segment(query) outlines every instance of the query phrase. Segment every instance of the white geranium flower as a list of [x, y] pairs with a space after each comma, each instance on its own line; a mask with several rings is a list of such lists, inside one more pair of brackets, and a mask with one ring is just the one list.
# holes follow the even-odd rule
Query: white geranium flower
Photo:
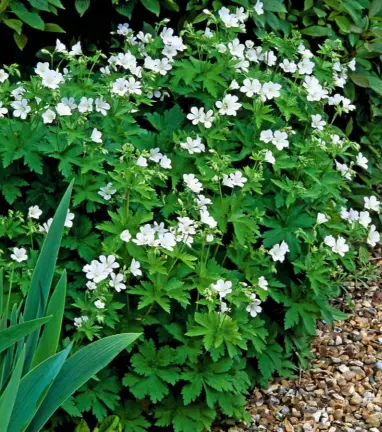
[[375, 247], [380, 241], [380, 234], [376, 229], [375, 225], [371, 225], [370, 228], [367, 239], [367, 242], [370, 246]]
[[47, 220], [48, 221], [39, 226], [39, 231], [43, 233], [48, 233], [50, 228], [53, 221], [53, 218], [51, 218]]
[[273, 151], [267, 150], [265, 153], [265, 161], [273, 165], [275, 164], [276, 160], [272, 152]]
[[78, 106], [78, 111], [81, 113], [93, 112], [93, 98], [90, 98], [82, 97]]
[[198, 136], [194, 139], [193, 140], [190, 136], [186, 138], [186, 142], [180, 143], [180, 147], [188, 151], [190, 153], [188, 154], [200, 153], [205, 152], [205, 145], [201, 142], [201, 138]]
[[102, 143], [102, 133], [98, 130], [95, 128], [94, 128], [91, 135], [91, 140], [96, 143]]
[[87, 280], [86, 286], [89, 290], [93, 291], [97, 288], [97, 284], [93, 281], [89, 280], [88, 282]]
[[361, 167], [365, 169], [366, 171], [368, 168], [368, 160], [360, 151], [356, 157], [356, 164]]
[[3, 118], [5, 114], [6, 115], [8, 113], [8, 109], [4, 107], [3, 106], [3, 102], [0, 101], [0, 118]]
[[287, 73], [295, 73], [297, 69], [297, 65], [292, 61], [287, 60], [289, 59], [285, 59], [278, 65]]
[[128, 229], [127, 229], [123, 231], [122, 232], [120, 235], [120, 239], [125, 242], [126, 242], [126, 243], [130, 241], [132, 237]]
[[263, 15], [264, 13], [263, 6], [263, 2], [262, 2], [258, 0], [255, 5], [254, 8], [255, 11], [257, 15]]
[[343, 177], [349, 180], [351, 180], [351, 171], [349, 167], [345, 164], [342, 164], [336, 160], [335, 159], [336, 168], [341, 174]]
[[194, 174], [184, 174], [183, 176], [183, 180], [187, 187], [192, 191], [198, 194], [203, 190], [203, 186], [201, 182], [196, 178]]
[[115, 269], [120, 267], [119, 263], [116, 261], [116, 257], [114, 255], [110, 255], [106, 256], [105, 255], [101, 255], [99, 258], [99, 262], [104, 266], [106, 272], [109, 274]]
[[39, 207], [40, 206], [37, 205], [29, 207], [28, 212], [28, 217], [31, 218], [35, 219], [39, 219], [43, 212], [42, 211]]
[[227, 94], [223, 99], [222, 101], [217, 101], [215, 106], [219, 109], [219, 113], [223, 115], [236, 116], [238, 110], [240, 109], [241, 105], [238, 101], [238, 97], [233, 95]]
[[247, 306], [246, 310], [254, 319], [260, 312], [261, 314], [262, 309], [260, 306], [261, 302], [256, 296], [255, 294], [250, 294], [249, 298], [250, 298], [251, 301], [249, 305]]
[[366, 228], [368, 227], [371, 222], [371, 218], [369, 212], [367, 211], [361, 211], [359, 215], [359, 223]]
[[240, 89], [241, 92], [245, 93], [247, 97], [252, 97], [256, 94], [259, 94], [261, 90], [261, 84], [259, 80], [255, 79], [245, 79], [243, 83], [243, 85]]
[[46, 124], [50, 124], [54, 121], [56, 117], [56, 113], [53, 110], [49, 109], [42, 114], [43, 123]]
[[379, 214], [380, 208], [380, 203], [375, 196], [371, 196], [369, 197], [364, 197], [364, 208], [369, 210], [378, 212]]
[[268, 143], [272, 141], [274, 137], [273, 132], [272, 130], [268, 129], [269, 130], [265, 130], [260, 133], [260, 140], [266, 143]]
[[45, 71], [40, 75], [42, 79], [42, 85], [45, 87], [52, 89], [58, 89], [60, 84], [65, 81], [64, 80], [63, 75], [59, 72], [53, 71], [55, 70], [49, 70], [49, 69]]
[[217, 221], [211, 216], [209, 212], [206, 208], [202, 208], [200, 211], [200, 216], [201, 222], [207, 225], [211, 228], [213, 229], [216, 228], [217, 224]]
[[273, 51], [267, 51], [265, 52], [264, 53], [264, 60], [263, 58], [264, 63], [268, 66], [273, 66], [276, 64], [277, 60], [277, 58]]
[[165, 155], [163, 155], [159, 163], [162, 168], [167, 169], [171, 169], [172, 167], [171, 163], [172, 163], [171, 159], [169, 158]]
[[264, 278], [266, 277], [263, 276], [259, 277], [258, 282], [258, 286], [262, 289], [267, 291], [268, 289], [268, 281]]
[[281, 151], [283, 149], [289, 147], [288, 134], [285, 132], [279, 131], [275, 131], [273, 135], [272, 144], [275, 145], [277, 149]]
[[323, 130], [326, 123], [322, 118], [321, 114], [311, 115], [312, 122], [311, 123], [312, 128], [322, 131]]
[[346, 255], [344, 254], [349, 251], [349, 247], [346, 243], [346, 241], [343, 237], [339, 236], [336, 240], [333, 236], [329, 235], [331, 236], [326, 236], [324, 239], [324, 243], [331, 248], [333, 252], [337, 253], [341, 256], [342, 256]]
[[288, 251], [289, 253], [289, 248], [286, 242], [282, 241], [280, 244], [276, 244], [270, 249], [268, 253], [270, 254], [273, 260], [273, 261], [277, 261], [282, 262], [285, 260], [285, 256]]
[[188, 119], [191, 120], [192, 124], [196, 125], [196, 124], [200, 123], [204, 123], [205, 114], [204, 112], [204, 108], [197, 109], [199, 108], [195, 107], [192, 107], [189, 114], [187, 116]]
[[322, 213], [318, 213], [317, 216], [316, 223], [318, 224], [322, 224], [328, 222], [329, 218], [324, 214]]
[[71, 108], [67, 105], [61, 102], [62, 103], [58, 103], [56, 107], [56, 112], [57, 110], [58, 115], [63, 116], [70, 116], [72, 113]]
[[236, 186], [242, 188], [244, 185], [248, 180], [246, 177], [244, 177], [240, 171], [236, 171], [235, 173], [232, 173], [228, 175], [224, 175], [223, 178], [223, 182], [222, 180], [223, 185], [227, 186], [232, 188]]
[[102, 300], [98, 300], [94, 302], [94, 306], [98, 309], [103, 309], [105, 308], [105, 304]]
[[126, 289], [126, 285], [122, 282], [124, 282], [124, 275], [120, 273], [119, 274], [111, 273], [110, 272], [110, 277], [109, 286], [113, 288], [118, 292], [119, 292]]
[[77, 56], [82, 54], [81, 42], [77, 42], [76, 44], [72, 46], [71, 51], [69, 53], [70, 56]]
[[137, 277], [140, 276], [142, 276], [142, 272], [140, 268], [141, 266], [140, 262], [136, 260], [133, 258], [130, 266], [130, 270], [133, 275]]
[[82, 317], [78, 317], [74, 318], [74, 322], [73, 322], [75, 327], [79, 328], [83, 326], [89, 319], [88, 316], [80, 316]]
[[9, 75], [4, 69], [0, 69], [0, 82], [3, 83], [8, 79]]
[[66, 48], [65, 44], [63, 44], [58, 38], [56, 41], [55, 51], [59, 53], [63, 53], [67, 52], [67, 48]]
[[11, 258], [15, 261], [19, 262], [19, 263], [28, 259], [28, 256], [26, 252], [26, 249], [22, 248], [18, 248], [17, 247], [13, 248], [13, 254], [11, 254]]
[[142, 167], [147, 167], [148, 165], [148, 161], [146, 157], [142, 156], [143, 155], [139, 156], [136, 162], [136, 165]]
[[95, 109], [96, 111], [101, 113], [104, 117], [105, 116], [107, 115], [107, 111], [110, 110], [110, 104], [104, 101], [102, 97], [100, 98], [96, 98], [95, 101]]
[[73, 225], [73, 221], [75, 217], [74, 213], [71, 213], [70, 210], [68, 210], [64, 225], [66, 227], [71, 228]]
[[98, 194], [106, 200], [110, 200], [113, 194], [114, 195], [117, 191], [117, 190], [113, 188], [113, 184], [111, 183], [109, 183], [105, 186], [100, 188], [100, 189], [98, 192]]
[[222, 299], [232, 292], [232, 282], [219, 279], [215, 284], [211, 284], [211, 288], [219, 294], [220, 299]]
[[307, 58], [303, 58], [297, 65], [298, 69], [298, 72], [302, 75], [311, 75], [313, 71], [315, 64]]
[[274, 98], [278, 98], [280, 95], [280, 91], [282, 87], [280, 84], [271, 82], [267, 82], [262, 86], [262, 90], [261, 91], [264, 98], [270, 100]]
[[15, 117], [19, 117], [21, 119], [25, 120], [28, 114], [31, 110], [31, 108], [28, 104], [28, 100], [24, 99], [20, 99], [22, 100], [17, 100], [11, 103], [12, 108], [14, 108], [13, 114]]

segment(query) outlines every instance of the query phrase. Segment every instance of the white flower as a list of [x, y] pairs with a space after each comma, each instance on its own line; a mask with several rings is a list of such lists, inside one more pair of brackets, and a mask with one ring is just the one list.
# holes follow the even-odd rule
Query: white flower
[[313, 71], [315, 64], [307, 58], [303, 58], [297, 65], [299, 73], [302, 75], [311, 75]]
[[78, 317], [74, 318], [74, 326], [78, 328], [83, 326], [89, 319], [87, 316], [80, 316], [82, 317]]
[[235, 90], [240, 89], [240, 86], [236, 80], [232, 80], [230, 85], [229, 88], [233, 90]]
[[124, 275], [120, 273], [119, 274], [111, 273], [110, 272], [110, 277], [109, 286], [114, 288], [117, 292], [119, 292], [126, 289], [126, 285], [123, 283], [124, 279]]
[[22, 248], [18, 248], [17, 247], [13, 248], [13, 254], [11, 254], [11, 258], [19, 263], [28, 259], [28, 256], [26, 252], [26, 249]]
[[0, 82], [3, 83], [8, 79], [9, 75], [4, 69], [0, 69]]
[[370, 223], [371, 223], [371, 219], [370, 215], [368, 211], [361, 211], [359, 215], [359, 223], [366, 228], [367, 228]]
[[136, 260], [133, 258], [130, 266], [130, 270], [133, 275], [137, 277], [138, 276], [142, 276], [142, 272], [140, 268], [140, 262]]
[[316, 223], [318, 224], [322, 224], [328, 222], [329, 218], [324, 214], [322, 213], [318, 213], [317, 216]]
[[4, 107], [3, 106], [3, 102], [0, 101], [0, 118], [3, 118], [5, 114], [9, 113], [8, 112], [8, 109]]
[[337, 240], [332, 236], [326, 236], [324, 239], [324, 243], [331, 248], [333, 252], [337, 253], [341, 256], [342, 256], [346, 255], [344, 254], [349, 251], [349, 247], [346, 243], [346, 241], [343, 237], [339, 236]]
[[42, 116], [43, 122], [44, 124], [48, 124], [52, 123], [55, 119], [56, 118], [56, 114], [53, 110], [49, 109], [43, 113]]
[[207, 234], [206, 239], [207, 242], [210, 243], [214, 240], [214, 236], [211, 234]]
[[266, 277], [263, 276], [259, 277], [258, 281], [258, 285], [261, 289], [266, 290], [268, 290], [268, 281], [264, 278]]
[[274, 135], [272, 140], [272, 144], [275, 145], [278, 150], [282, 150], [284, 148], [289, 147], [288, 135], [286, 132], [276, 131], [275, 130]]
[[375, 247], [380, 241], [380, 234], [376, 229], [375, 225], [371, 225], [370, 228], [367, 239], [367, 242], [370, 246]]
[[233, 188], [234, 186], [243, 187], [244, 185], [248, 180], [248, 179], [244, 177], [240, 171], [236, 171], [235, 173], [231, 173], [228, 177], [228, 175], [224, 175], [223, 178], [223, 185]]
[[309, 101], [319, 101], [325, 98], [328, 98], [328, 91], [323, 88], [317, 78], [313, 76], [305, 76], [303, 87], [307, 89], [308, 94], [307, 99]]
[[273, 165], [273, 163], [274, 165], [276, 160], [275, 157], [273, 155], [273, 153], [269, 150], [268, 149], [265, 153], [265, 161]]
[[221, 53], [225, 53], [227, 51], [227, 47], [222, 43], [218, 43], [216, 47], [218, 52]]
[[240, 43], [239, 39], [236, 38], [231, 42], [228, 43], [228, 48], [232, 56], [238, 59], [242, 59], [244, 57], [244, 53], [245, 45], [241, 44]]
[[126, 243], [130, 241], [132, 237], [128, 229], [127, 229], [123, 231], [122, 232], [120, 235], [120, 239], [125, 242], [126, 242]]
[[56, 52], [63, 53], [67, 52], [66, 46], [58, 39], [56, 41], [56, 45], [55, 50]]
[[100, 263], [104, 266], [105, 271], [109, 274], [116, 268], [119, 268], [120, 266], [118, 262], [116, 262], [116, 257], [113, 255], [109, 255], [106, 257], [105, 255], [101, 255], [99, 258]]
[[97, 284], [94, 282], [90, 280], [86, 283], [86, 287], [90, 290], [95, 290], [97, 288]]
[[57, 104], [56, 109], [57, 113], [61, 116], [70, 116], [72, 113], [71, 108], [62, 102]]
[[280, 89], [283, 87], [279, 84], [271, 82], [266, 82], [262, 87], [262, 88], [261, 92], [264, 97], [265, 98], [269, 100], [276, 98], [280, 96]]
[[95, 128], [94, 128], [91, 135], [91, 140], [96, 143], [102, 143], [102, 133], [98, 130]]
[[35, 73], [41, 77], [42, 77], [44, 73], [50, 69], [49, 67], [49, 63], [47, 62], [41, 63], [43, 62], [38, 62], [36, 68], [34, 69]]
[[104, 101], [102, 97], [100, 98], [96, 98], [95, 101], [95, 107], [96, 111], [101, 113], [102, 115], [106, 116], [107, 114], [107, 112], [110, 108], [110, 104]]
[[216, 228], [217, 224], [217, 221], [210, 215], [209, 211], [205, 208], [204, 208], [200, 210], [200, 216], [201, 222], [207, 225], [211, 228], [213, 229]]
[[238, 97], [233, 95], [227, 94], [223, 99], [222, 101], [218, 101], [216, 102], [216, 106], [219, 110], [219, 114], [225, 115], [236, 116], [238, 110], [240, 109], [241, 105], [238, 101]]
[[50, 228], [53, 221], [53, 218], [49, 218], [47, 222], [39, 226], [39, 231], [44, 233], [48, 233]]
[[368, 160], [360, 151], [356, 157], [356, 164], [361, 167], [365, 169], [366, 171], [368, 168]]
[[285, 256], [288, 251], [289, 253], [289, 248], [286, 242], [282, 241], [280, 244], [276, 244], [270, 249], [268, 253], [270, 254], [273, 260], [274, 261], [278, 261], [282, 262], [285, 260]]
[[227, 28], [235, 27], [239, 27], [240, 24], [238, 19], [233, 13], [232, 15], [230, 11], [227, 7], [222, 7], [218, 12], [220, 18]]
[[321, 131], [323, 130], [326, 123], [323, 119], [322, 121], [322, 117], [320, 114], [316, 114], [311, 116], [312, 121], [311, 124], [312, 128], [317, 129]]
[[81, 55], [82, 53], [81, 43], [79, 42], [72, 46], [71, 52], [70, 50], [69, 54], [70, 56], [74, 56]]
[[197, 153], [201, 153], [205, 151], [205, 145], [201, 142], [201, 138], [198, 136], [194, 139], [193, 140], [190, 136], [186, 138], [186, 142], [180, 143], [180, 147], [186, 150], [191, 154]]
[[255, 94], [259, 94], [261, 90], [261, 84], [259, 80], [255, 79], [245, 79], [243, 83], [243, 85], [240, 89], [241, 92], [245, 93], [247, 97], [251, 97]]
[[274, 137], [273, 134], [272, 130], [265, 130], [260, 133], [260, 140], [266, 143], [268, 143], [272, 141]]
[[142, 95], [141, 85], [140, 81], [137, 80], [133, 77], [131, 77], [126, 81], [125, 86], [127, 93], [132, 94]]
[[184, 174], [183, 176], [183, 180], [187, 187], [192, 191], [199, 194], [203, 189], [203, 186], [201, 182], [196, 178], [194, 174]]
[[71, 213], [70, 210], [68, 210], [64, 225], [66, 227], [71, 228], [73, 225], [73, 221], [75, 217], [74, 213]]
[[86, 278], [92, 280], [96, 283], [98, 283], [107, 278], [110, 272], [107, 270], [104, 264], [96, 260], [93, 260], [90, 264], [84, 265], [83, 270], [86, 274]]
[[245, 22], [247, 20], [248, 16], [248, 15], [243, 7], [237, 7], [235, 13], [236, 18], [241, 22]]
[[94, 302], [94, 306], [98, 309], [103, 309], [105, 308], [105, 304], [102, 300], [98, 300]]
[[198, 195], [196, 199], [195, 200], [199, 209], [207, 209], [207, 206], [212, 204], [212, 201], [208, 198], [207, 198], [203, 195]]
[[90, 98], [82, 97], [78, 106], [78, 111], [81, 113], [92, 112], [93, 110], [93, 98]]
[[130, 27], [128, 23], [122, 23], [124, 24], [119, 24], [117, 30], [117, 34], [124, 35], [122, 36], [127, 36], [130, 31], [131, 31]]
[[162, 152], [161, 154], [159, 148], [154, 148], [150, 149], [150, 155], [149, 159], [152, 161], [157, 163], [160, 162], [160, 161], [163, 156]]
[[220, 314], [228, 313], [232, 310], [228, 307], [227, 303], [221, 300], [220, 303]]
[[160, 242], [160, 246], [168, 250], [172, 251], [173, 249], [176, 245], [176, 240], [175, 235], [171, 232], [167, 232], [165, 233], [160, 235], [159, 238]]
[[138, 166], [145, 167], [149, 166], [148, 165], [147, 157], [146, 159], [145, 157], [141, 155], [142, 156], [139, 156], [136, 162], [137, 167]]
[[211, 289], [212, 289], [218, 293], [220, 298], [221, 299], [225, 297], [229, 294], [232, 293], [232, 282], [230, 281], [225, 281], [221, 279], [219, 279], [215, 284], [211, 284]]
[[268, 65], [269, 66], [273, 66], [276, 64], [277, 60], [277, 58], [273, 51], [268, 51], [264, 52], [264, 60], [263, 58], [264, 63]]
[[100, 188], [100, 189], [98, 192], [98, 194], [106, 200], [110, 200], [113, 194], [114, 195], [117, 191], [117, 190], [113, 188], [113, 184], [111, 183], [109, 183], [105, 186]]
[[335, 160], [336, 168], [341, 174], [343, 177], [349, 180], [351, 180], [351, 173], [350, 169], [346, 164], [342, 164]]
[[345, 208], [342, 208], [340, 214], [342, 219], [346, 220], [352, 223], [359, 220], [359, 212], [351, 208], [349, 211]]
[[165, 155], [161, 158], [160, 162], [160, 166], [165, 169], [171, 169], [172, 167], [171, 163], [171, 159]]
[[25, 99], [20, 99], [22, 100], [17, 100], [11, 103], [12, 108], [14, 108], [13, 114], [15, 117], [19, 117], [24, 120], [27, 116], [30, 111], [31, 111], [31, 107], [28, 105], [28, 101]]
[[349, 69], [352, 69], [350, 70], [355, 71], [356, 67], [356, 60], [354, 57], [348, 64]]
[[53, 89], [57, 89], [62, 82], [64, 82], [64, 79], [62, 74], [53, 70], [48, 69], [41, 74], [42, 81], [42, 85], [45, 87]]
[[112, 87], [111, 92], [119, 95], [120, 96], [124, 96], [127, 92], [127, 80], [124, 78], [118, 78], [112, 85]]
[[205, 113], [204, 112], [204, 108], [197, 109], [199, 108], [195, 107], [192, 107], [189, 114], [187, 116], [188, 119], [191, 120], [194, 125], [198, 124], [199, 122], [202, 123], [204, 122]]
[[215, 119], [213, 115], [213, 110], [208, 110], [205, 114], [204, 118], [204, 122], [201, 123], [203, 123], [205, 128], [211, 128], [212, 124]]
[[29, 207], [28, 212], [28, 217], [31, 218], [35, 219], [39, 219], [43, 212], [42, 211], [39, 207], [39, 206], [36, 205], [34, 206]]
[[258, 299], [257, 299], [255, 294], [250, 294], [250, 298], [251, 302], [247, 307], [246, 310], [253, 318], [257, 316], [262, 310], [261, 306], [260, 308], [261, 301]]
[[255, 11], [257, 15], [261, 15], [264, 14], [263, 6], [263, 2], [262, 2], [258, 0], [255, 5], [254, 8]]
[[289, 59], [285, 59], [278, 65], [287, 73], [295, 73], [297, 69], [297, 65], [292, 61], [287, 60]]
[[374, 211], [379, 212], [380, 208], [380, 203], [375, 196], [371, 196], [369, 197], [364, 197], [364, 208], [370, 210]]

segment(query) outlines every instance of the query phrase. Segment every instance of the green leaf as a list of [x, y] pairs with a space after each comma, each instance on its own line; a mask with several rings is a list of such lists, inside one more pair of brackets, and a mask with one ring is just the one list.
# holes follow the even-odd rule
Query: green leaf
[[[67, 215], [73, 184], [73, 180], [64, 195], [59, 205], [46, 238], [44, 242], [35, 268], [32, 276], [31, 285], [26, 301], [24, 312], [24, 319], [28, 321], [43, 315], [46, 308], [53, 277], [58, 254], [63, 233], [65, 220]], [[38, 342], [38, 332], [36, 332], [27, 339], [27, 347], [25, 365], [24, 367], [29, 368]]]
[[160, 10], [160, 4], [158, 0], [141, 0], [141, 1], [145, 8], [149, 10], [151, 12], [159, 16]]
[[22, 21], [15, 19], [5, 19], [3, 22], [9, 27], [16, 31], [17, 34], [20, 35], [22, 31], [22, 27], [23, 25]]
[[111, 362], [119, 353], [140, 336], [140, 334], [135, 334], [125, 334], [115, 335], [104, 338], [89, 345], [77, 352], [65, 362], [61, 370], [47, 394], [44, 400], [32, 422], [27, 429], [27, 432], [39, 432], [56, 410], [60, 407], [63, 402], [92, 377]]
[[16, 429], [8, 428], [15, 405], [17, 409], [17, 405], [15, 404], [18, 393], [25, 355], [25, 348], [24, 348], [18, 360], [14, 369], [11, 377], [8, 384], [3, 393], [0, 399], [0, 408], [1, 430], [6, 432], [7, 431], [16, 431]]
[[11, 3], [10, 7], [12, 11], [19, 19], [27, 24], [33, 28], [40, 30], [44, 30], [44, 22], [38, 13], [33, 12], [29, 12], [22, 3], [16, 2], [18, 3]]
[[48, 0], [48, 3], [58, 8], [65, 9], [65, 7], [63, 5], [60, 0]]
[[382, 80], [378, 78], [373, 76], [369, 76], [368, 81], [369, 79], [370, 86], [375, 92], [382, 96]]
[[369, 77], [368, 76], [357, 73], [352, 73], [350, 74], [349, 75], [350, 79], [357, 85], [361, 87], [367, 88], [371, 88], [370, 87]]
[[65, 33], [65, 30], [61, 28], [61, 27], [56, 24], [52, 23], [46, 23], [45, 26], [44, 31], [48, 32]]
[[28, 0], [32, 7], [33, 7], [40, 10], [47, 11], [49, 12], [48, 0]]
[[82, 17], [86, 11], [87, 11], [90, 6], [90, 0], [75, 0], [75, 7], [80, 16]]
[[[18, 34], [16, 31], [13, 35], [15, 41], [17, 45], [20, 50], [23, 50], [28, 40], [27, 36], [26, 36], [23, 34]], [[4, 190], [3, 191], [3, 192], [6, 197]], [[6, 198], [8, 202], [9, 202], [8, 198]]]
[[52, 318], [45, 326], [34, 355], [31, 367], [33, 368], [46, 359], [52, 356], [56, 353], [59, 341], [65, 305], [66, 291], [66, 272], [64, 271], [52, 295], [47, 308], [47, 315], [51, 315]]
[[331, 28], [327, 27], [323, 27], [314, 25], [301, 30], [301, 33], [310, 36], [321, 37], [326, 36], [330, 36], [333, 32]]
[[350, 32], [350, 28], [351, 22], [347, 17], [343, 16], [339, 16], [335, 17], [335, 19], [336, 22], [339, 27], [343, 32], [348, 33]]
[[368, 14], [369, 18], [371, 18], [379, 14], [379, 13], [382, 8], [382, 0], [372, 0], [369, 7], [369, 11]]
[[276, 12], [280, 12], [282, 13], [287, 12], [287, 11], [284, 4], [282, 0], [267, 0], [263, 2], [264, 9], [265, 11]]
[[72, 343], [68, 347], [57, 354], [45, 360], [23, 377], [20, 384], [15, 405], [10, 422], [10, 430], [15, 431], [25, 430], [32, 420], [38, 409], [42, 403], [49, 389], [59, 373], [71, 350]]
[[15, 325], [0, 331], [0, 353], [13, 345], [17, 342], [49, 321], [51, 317], [45, 317], [27, 321], [20, 324]]

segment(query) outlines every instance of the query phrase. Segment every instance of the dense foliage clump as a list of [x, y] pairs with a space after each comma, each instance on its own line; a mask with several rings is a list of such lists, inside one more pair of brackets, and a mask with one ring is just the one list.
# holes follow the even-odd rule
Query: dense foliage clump
[[268, 32], [255, 39], [245, 33], [247, 19], [265, 14], [260, 1], [252, 9], [221, 7], [216, 14], [204, 10], [207, 27], [200, 30], [188, 24], [179, 36], [162, 21], [152, 31], [134, 33], [127, 24], [119, 25], [111, 57], [100, 52], [87, 56], [78, 42], [69, 49], [59, 40], [53, 52], [45, 51], [50, 61], [38, 63], [30, 80], [17, 82], [18, 70], [14, 66], [0, 70], [0, 119], [2, 175], [1, 193], [13, 210], [1, 219], [2, 264], [24, 288], [36, 256], [35, 248], [50, 228], [53, 203], [43, 198], [57, 194], [68, 181], [75, 178], [72, 206], [67, 216], [60, 267], [69, 271], [72, 280], [65, 329], [81, 345], [95, 338], [125, 331], [143, 333], [132, 349], [131, 364], [116, 363], [63, 405], [65, 410], [54, 422], [79, 422], [83, 413], [91, 412], [100, 423], [112, 412], [116, 417], [107, 418], [126, 430], [143, 431], [153, 426], [171, 426], [177, 431], [203, 431], [220, 415], [243, 419], [246, 391], [257, 382], [264, 386], [273, 375], [291, 376], [296, 372], [296, 360], [305, 365], [309, 355], [309, 344], [319, 319], [329, 322], [345, 316], [330, 305], [330, 299], [341, 294], [341, 282], [349, 273], [360, 272], [359, 264], [367, 265], [370, 248], [380, 241], [376, 226], [381, 203], [371, 191], [352, 197], [359, 209], [350, 208], [347, 198], [354, 182], [370, 177], [371, 165], [357, 142], [351, 141], [342, 127], [356, 107], [342, 90], [358, 62], [343, 55], [341, 40], [325, 40], [315, 52], [307, 48], [298, 32], [284, 38]]

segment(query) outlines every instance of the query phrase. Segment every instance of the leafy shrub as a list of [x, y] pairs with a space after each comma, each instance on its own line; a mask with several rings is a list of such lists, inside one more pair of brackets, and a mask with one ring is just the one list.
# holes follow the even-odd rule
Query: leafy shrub
[[[8, 287], [8, 292], [5, 303], [3, 276], [1, 271], [0, 278], [0, 351], [2, 355], [0, 361], [1, 370], [0, 405], [1, 430], [5, 432], [33, 431], [38, 432], [65, 400], [94, 375], [140, 335], [136, 334], [115, 335], [95, 342], [67, 358], [74, 345], [69, 343], [62, 351], [56, 353], [58, 346], [65, 304], [66, 284], [65, 272], [58, 282], [50, 299], [49, 294], [70, 198], [71, 185], [59, 206], [44, 244], [32, 277], [30, 289], [26, 298], [25, 307], [14, 304], [10, 311], [14, 265]], [[27, 258], [25, 249], [15, 248], [11, 257], [16, 262], [24, 262]], [[40, 326], [44, 327], [40, 335]]]
[[[254, 382], [265, 385], [274, 374], [289, 376], [295, 372], [297, 358], [304, 367], [309, 356], [309, 345], [318, 319], [329, 321], [345, 316], [330, 305], [330, 299], [340, 294], [343, 278], [357, 271], [355, 261], [368, 262], [368, 248], [380, 241], [375, 226], [381, 205], [370, 191], [358, 198], [359, 211], [348, 207], [346, 197], [358, 175], [368, 179], [371, 169], [358, 144], [350, 140], [339, 126], [356, 107], [337, 91], [333, 68], [354, 69], [355, 61], [342, 57], [342, 42], [327, 40], [314, 53], [305, 47], [298, 31], [287, 39], [268, 32], [255, 41], [243, 35], [248, 14], [262, 17], [260, 4], [255, 10], [221, 8], [217, 14], [206, 13], [208, 29], [197, 30], [189, 24], [178, 38], [162, 21], [151, 33], [133, 34], [128, 25], [120, 25], [114, 43], [115, 54], [108, 58], [99, 52], [86, 57], [78, 44], [68, 50], [60, 41], [51, 55], [51, 63], [39, 63], [31, 80], [14, 84], [8, 76], [18, 74], [13, 66], [2, 73], [0, 124], [2, 172], [1, 192], [13, 209], [1, 222], [3, 248], [39, 243], [50, 226], [49, 213], [56, 203], [42, 198], [60, 190], [62, 184], [75, 177], [73, 207], [67, 217], [61, 264], [74, 275], [69, 294], [74, 303], [67, 313], [66, 330], [78, 343], [123, 331], [142, 332], [144, 336], [134, 345], [131, 365], [119, 364], [104, 373], [110, 384], [106, 390], [103, 381], [88, 384], [64, 407], [72, 417], [90, 411], [102, 422], [111, 407], [120, 426], [135, 431], [170, 425], [177, 431], [203, 431], [221, 414], [236, 418], [247, 418], [244, 410], [245, 394]], [[15, 275], [23, 287], [28, 274]], [[6, 251], [3, 266], [9, 267]]]

